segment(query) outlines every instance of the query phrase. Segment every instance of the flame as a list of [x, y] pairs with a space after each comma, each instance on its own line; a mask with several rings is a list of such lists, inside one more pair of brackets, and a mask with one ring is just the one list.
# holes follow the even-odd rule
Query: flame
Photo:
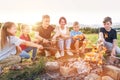
[[97, 44], [99, 45], [93, 44], [92, 45], [92, 51], [85, 54], [84, 60], [87, 61], [92, 62], [96, 62], [98, 66], [99, 65], [103, 64], [102, 60], [103, 56], [104, 52], [105, 54], [106, 48], [104, 46]]

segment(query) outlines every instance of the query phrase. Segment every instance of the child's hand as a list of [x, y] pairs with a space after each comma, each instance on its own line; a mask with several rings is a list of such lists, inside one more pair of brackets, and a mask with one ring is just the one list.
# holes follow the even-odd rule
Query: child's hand
[[116, 49], [112, 49], [111, 56], [115, 56], [116, 55], [115, 50]]
[[50, 42], [46, 39], [43, 39], [43, 43], [48, 43]]
[[37, 39], [35, 39], [31, 42], [38, 43], [39, 43], [39, 40]]
[[43, 49], [43, 46], [42, 45], [38, 45], [37, 49], [38, 48], [39, 49]]
[[56, 44], [56, 40], [54, 39], [52, 39], [51, 44], [54, 44], [52, 45]]
[[73, 37], [73, 40], [77, 40], [79, 38], [77, 34], [76, 36]]

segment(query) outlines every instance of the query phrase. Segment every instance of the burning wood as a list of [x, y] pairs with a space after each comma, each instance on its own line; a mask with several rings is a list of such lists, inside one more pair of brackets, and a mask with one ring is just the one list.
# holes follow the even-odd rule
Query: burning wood
[[[63, 58], [61, 61], [61, 58], [59, 62], [58, 60], [56, 65], [56, 62], [55, 64], [51, 63], [50, 64], [48, 63], [45, 65], [52, 70], [57, 69], [59, 73], [59, 75], [51, 76], [55, 78], [55, 77], [58, 78], [59, 76], [60, 80], [62, 80], [61, 77], [67, 79], [65, 78], [70, 78], [70, 77], [75, 80], [77, 79], [78, 80], [107, 80], [111, 79], [112, 80], [112, 78], [108, 77], [110, 76], [104, 77], [106, 75], [102, 75], [104, 71], [103, 70], [103, 54], [105, 53], [106, 49], [102, 44], [103, 43], [99, 43], [101, 44], [93, 45], [92, 46], [92, 50], [84, 54], [84, 57], [80, 58], [81, 57], [77, 57], [77, 58], [73, 56], [74, 57], [67, 59], [66, 57], [64, 61]], [[91, 46], [91, 42], [88, 41], [84, 43], [84, 44], [88, 45], [86, 44], [90, 44]], [[82, 75], [84, 76], [81, 76]]]
[[91, 69], [90, 65], [82, 59], [78, 58], [79, 59], [75, 58], [77, 59], [73, 59], [73, 61], [71, 60], [69, 60], [73, 62], [70, 62], [66, 63], [60, 67], [60, 72], [64, 77], [73, 76], [74, 75], [75, 77], [75, 74], [80, 74], [89, 73]]

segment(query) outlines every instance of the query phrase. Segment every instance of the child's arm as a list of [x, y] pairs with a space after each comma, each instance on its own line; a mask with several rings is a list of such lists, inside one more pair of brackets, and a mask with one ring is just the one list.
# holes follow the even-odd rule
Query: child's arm
[[50, 42], [46, 39], [40, 36], [38, 32], [36, 32], [35, 35], [36, 39], [38, 39], [39, 40], [44, 42], [42, 43], [46, 43]]
[[98, 42], [101, 42], [102, 41], [103, 43], [104, 39], [103, 34], [101, 31], [99, 34]]
[[52, 40], [56, 40], [56, 38], [60, 36], [59, 28], [57, 26], [54, 30], [54, 34], [55, 33], [52, 38]]
[[60, 34], [61, 37], [67, 39], [65, 38], [70, 38], [70, 34], [69, 29], [68, 27], [67, 30], [66, 34]]
[[22, 50], [20, 46], [16, 46], [17, 53], [16, 51], [17, 54], [21, 53]]
[[115, 38], [113, 41], [113, 46], [112, 50], [111, 55], [112, 56], [116, 55], [115, 48], [116, 50], [117, 44], [117, 40]]
[[79, 40], [77, 39], [82, 40], [86, 39], [85, 35], [83, 33], [78, 35], [73, 36], [73, 40]]
[[24, 41], [20, 44], [24, 45], [23, 44], [27, 46], [36, 47], [40, 49], [43, 49], [43, 46], [41, 45], [39, 45], [35, 43], [27, 41]]
[[44, 39], [39, 35], [39, 32], [35, 32], [35, 38], [41, 41]]

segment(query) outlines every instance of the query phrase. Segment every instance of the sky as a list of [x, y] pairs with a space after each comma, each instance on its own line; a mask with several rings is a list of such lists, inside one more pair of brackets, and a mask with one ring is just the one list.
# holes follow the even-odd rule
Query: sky
[[67, 17], [66, 18], [68, 23], [75, 22], [73, 21], [77, 21], [81, 24], [102, 24], [104, 17], [109, 16], [112, 18], [114, 24], [115, 23], [120, 23], [120, 4], [119, 6], [120, 1], [118, 0], [0, 0], [0, 22], [4, 22], [9, 21], [18, 22], [22, 23], [33, 24], [39, 21], [41, 21], [42, 15], [49, 14], [51, 18], [51, 24], [58, 24], [58, 21], [61, 16]]

